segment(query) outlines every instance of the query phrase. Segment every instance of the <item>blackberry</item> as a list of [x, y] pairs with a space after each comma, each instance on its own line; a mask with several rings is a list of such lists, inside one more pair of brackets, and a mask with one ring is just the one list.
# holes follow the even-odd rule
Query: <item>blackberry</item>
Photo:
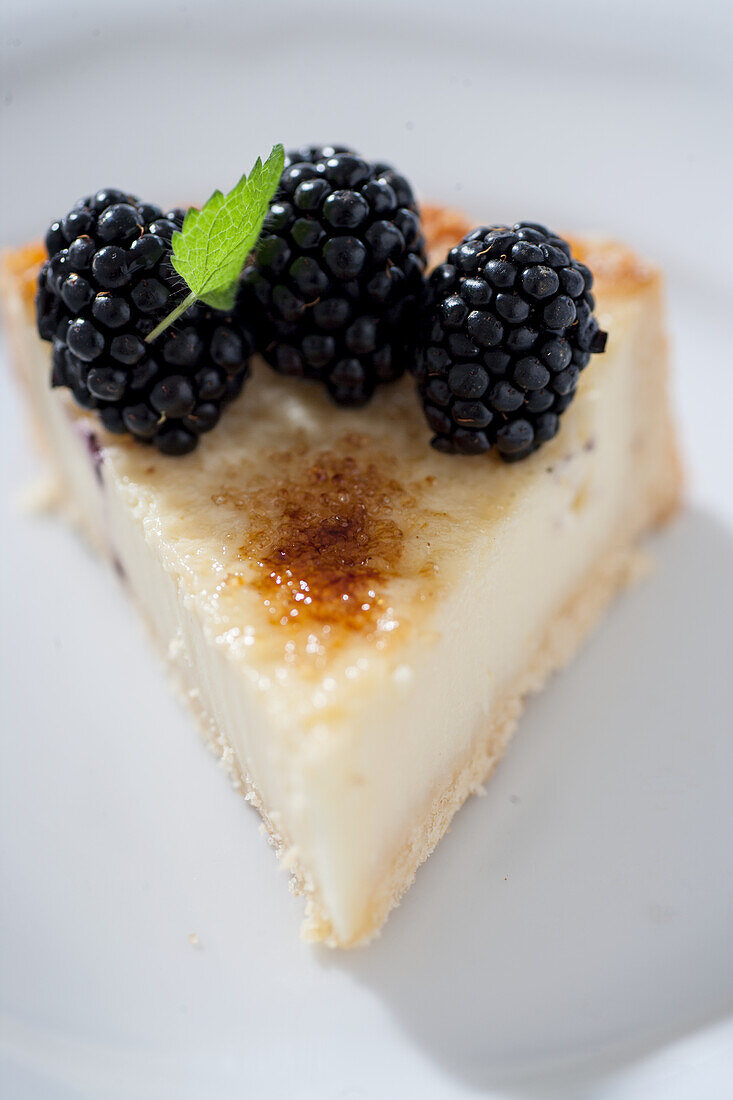
[[579, 376], [593, 353], [605, 350], [606, 338], [593, 315], [592, 276], [588, 268], [573, 258], [568, 243], [541, 225], [520, 222], [512, 227], [479, 227], [464, 237], [430, 276], [424, 297], [415, 370], [426, 419], [435, 434], [431, 444], [441, 451], [474, 454], [487, 452], [494, 444], [504, 461], [523, 459], [558, 432], [560, 416], [573, 399]]
[[50, 226], [45, 240], [49, 257], [40, 271], [36, 304], [39, 335], [53, 344], [52, 386], [67, 386], [80, 406], [97, 411], [108, 431], [128, 433], [168, 454], [183, 454], [196, 447], [199, 436], [216, 425], [224, 405], [240, 393], [254, 348], [253, 335], [240, 318], [196, 303], [150, 345], [144, 339], [185, 293], [185, 286], [170, 262], [172, 234], [181, 228], [185, 211], [176, 209], [166, 212], [118, 190], [105, 190], [81, 200], [65, 217]]
[[368, 162], [342, 146], [300, 148], [287, 154], [280, 186], [272, 200], [256, 253], [242, 277], [255, 304], [250, 313], [259, 314], [258, 346], [265, 359], [279, 373], [320, 380], [339, 405], [361, 405], [371, 397], [376, 384], [397, 379], [414, 348], [418, 302], [423, 286], [426, 255], [419, 214], [409, 183], [386, 164]]

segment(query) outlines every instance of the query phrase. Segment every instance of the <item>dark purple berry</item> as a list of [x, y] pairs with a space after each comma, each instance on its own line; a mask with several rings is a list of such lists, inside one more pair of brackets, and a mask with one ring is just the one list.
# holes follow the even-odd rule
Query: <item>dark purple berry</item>
[[[377, 384], [398, 378], [413, 357], [418, 304], [422, 291], [426, 257], [418, 210], [409, 183], [386, 164], [370, 163], [346, 149], [326, 146], [301, 148], [287, 154], [281, 184], [270, 206], [256, 254], [244, 276], [243, 307], [259, 315], [258, 348], [271, 366], [281, 373], [320, 380], [339, 404], [364, 404]], [[474, 305], [488, 300], [488, 291], [477, 288]]]
[[478, 227], [448, 252], [447, 260], [430, 275], [422, 309], [415, 373], [427, 421], [434, 432], [433, 445], [442, 452], [475, 454], [493, 445], [507, 462], [522, 459], [557, 433], [560, 416], [574, 398], [580, 372], [593, 354], [605, 350], [606, 338], [593, 315], [592, 274], [572, 256], [569, 244], [539, 224], [522, 222], [512, 227]]
[[223, 407], [237, 396], [248, 373], [255, 340], [242, 311], [236, 316], [197, 303], [150, 344], [146, 338], [185, 293], [185, 286], [171, 264], [171, 237], [183, 225], [184, 210], [166, 211], [120, 191], [106, 190], [79, 202], [66, 216], [50, 226], [46, 238], [49, 258], [40, 271], [36, 304], [38, 329], [42, 338], [53, 342], [51, 385], [67, 387], [81, 406], [96, 411], [107, 431], [131, 434], [139, 440], [152, 443], [169, 454], [183, 454], [193, 449], [200, 435], [215, 427]]

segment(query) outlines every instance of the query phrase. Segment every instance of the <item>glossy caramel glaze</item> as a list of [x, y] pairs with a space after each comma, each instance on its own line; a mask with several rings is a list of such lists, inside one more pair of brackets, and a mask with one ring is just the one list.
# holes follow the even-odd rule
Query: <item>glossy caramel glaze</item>
[[345, 432], [332, 449], [312, 452], [306, 445], [268, 454], [263, 465], [268, 472], [256, 476], [245, 486], [225, 486], [211, 498], [222, 509], [243, 513], [245, 538], [238, 552], [242, 562], [250, 565], [251, 582], [263, 596], [273, 622], [281, 626], [328, 626], [361, 631], [371, 629], [386, 606], [382, 593], [386, 580], [398, 574], [403, 551], [404, 530], [394, 518], [415, 505], [416, 499], [393, 474], [398, 465], [394, 456], [374, 451], [368, 436]]

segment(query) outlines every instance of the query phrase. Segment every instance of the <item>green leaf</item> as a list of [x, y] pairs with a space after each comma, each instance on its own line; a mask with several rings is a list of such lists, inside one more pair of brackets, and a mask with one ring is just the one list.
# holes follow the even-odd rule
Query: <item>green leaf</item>
[[279, 183], [283, 170], [284, 154], [282, 145], [276, 145], [263, 166], [259, 157], [248, 177], [244, 174], [235, 187], [225, 196], [217, 189], [200, 211], [192, 208], [188, 212], [181, 232], [174, 234], [172, 241], [172, 264], [198, 299], [215, 308], [231, 308], [237, 281], [247, 258], [257, 241], [271, 199]]
[[228, 312], [234, 308], [239, 284], [237, 280], [221, 290], [214, 290], [206, 292], [201, 298], [206, 304], [215, 309]]
[[[189, 208], [181, 231], [173, 234], [171, 264], [189, 287], [188, 301], [199, 300], [213, 308], [227, 310], [233, 308], [240, 275], [248, 256], [256, 244], [271, 200], [279, 184], [284, 164], [283, 145], [274, 146], [265, 164], [258, 158], [249, 175], [243, 175], [234, 188], [225, 195], [217, 189], [201, 210]], [[146, 339], [150, 343], [180, 315], [180, 306], [160, 322]]]

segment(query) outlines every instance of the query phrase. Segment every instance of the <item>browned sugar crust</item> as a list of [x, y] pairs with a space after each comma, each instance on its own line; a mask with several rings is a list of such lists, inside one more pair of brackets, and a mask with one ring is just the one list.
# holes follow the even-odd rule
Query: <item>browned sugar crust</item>
[[241, 566], [249, 575], [231, 574], [230, 581], [253, 585], [263, 596], [274, 624], [290, 628], [328, 625], [351, 631], [370, 632], [385, 604], [381, 592], [388, 577], [396, 576], [403, 551], [404, 531], [394, 518], [415, 500], [391, 472], [395, 464], [388, 455], [377, 455], [367, 439], [346, 432], [336, 448], [311, 455], [304, 446], [269, 454], [264, 465], [267, 471], [245, 489], [226, 486], [211, 499], [220, 507], [242, 512], [246, 518], [246, 537], [240, 549]]
[[[645, 261], [624, 244], [603, 239], [583, 239], [565, 234], [575, 257], [588, 266], [593, 273], [596, 287], [604, 293], [631, 293], [653, 282], [658, 274], [657, 269]], [[421, 211], [425, 236], [432, 266], [445, 260], [448, 250], [474, 227], [463, 213], [439, 205], [423, 204]]]
[[[659, 272], [624, 244], [602, 240], [583, 239], [568, 236], [574, 255], [592, 270], [597, 285], [606, 292], [629, 292], [651, 283]], [[445, 259], [448, 250], [472, 229], [472, 224], [463, 213], [438, 204], [422, 203], [421, 208], [422, 223], [432, 266]], [[46, 256], [46, 250], [42, 242], [32, 242], [17, 249], [4, 252], [2, 261], [6, 276], [18, 281], [24, 299], [30, 308], [34, 300], [38, 271]]]

